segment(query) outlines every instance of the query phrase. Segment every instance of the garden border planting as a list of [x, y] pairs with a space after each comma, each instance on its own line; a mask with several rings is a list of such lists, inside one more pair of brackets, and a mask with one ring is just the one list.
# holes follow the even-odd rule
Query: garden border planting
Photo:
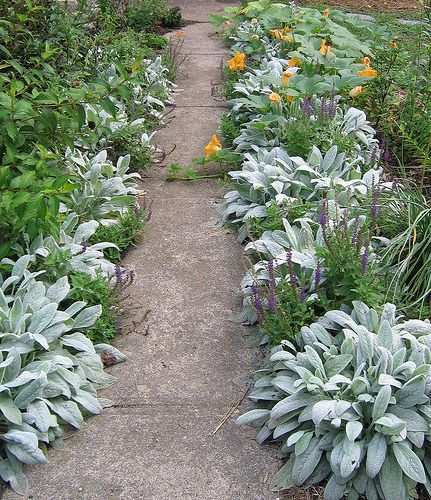
[[[258, 443], [270, 440], [280, 443], [280, 455], [286, 462], [271, 482], [275, 490], [325, 483], [325, 500], [356, 499], [364, 495], [370, 499], [415, 498], [420, 487], [430, 492], [431, 370], [431, 326], [429, 321], [430, 275], [425, 266], [427, 207], [431, 128], [429, 98], [429, 25], [425, 22], [416, 54], [417, 67], [410, 69], [415, 88], [397, 74], [399, 62], [410, 55], [396, 36], [367, 22], [328, 8], [323, 11], [261, 0], [211, 16], [231, 46], [232, 57], [227, 63], [225, 88], [231, 108], [222, 121], [223, 145], [215, 135], [205, 149], [206, 160], [230, 160], [235, 169], [229, 172], [234, 190], [226, 194], [221, 210], [223, 225], [236, 229], [252, 264], [241, 285], [245, 306], [237, 321], [258, 326], [263, 344], [270, 349], [268, 362], [259, 370], [250, 398], [257, 406], [239, 418], [237, 423], [258, 425]], [[423, 135], [412, 148], [411, 144], [417, 119], [422, 121]], [[425, 3], [425, 18], [430, 20], [430, 4]], [[391, 121], [380, 113], [388, 110]], [[421, 172], [418, 183], [413, 170]]]

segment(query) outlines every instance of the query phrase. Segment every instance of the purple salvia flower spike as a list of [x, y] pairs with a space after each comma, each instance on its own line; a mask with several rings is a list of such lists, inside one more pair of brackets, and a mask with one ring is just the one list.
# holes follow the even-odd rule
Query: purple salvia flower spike
[[123, 272], [120, 266], [118, 265], [115, 266], [116, 285], [120, 287], [123, 285]]
[[257, 316], [257, 322], [260, 323], [263, 321], [264, 314], [264, 310], [263, 305], [259, 292], [255, 283], [253, 283], [252, 287], [251, 287], [254, 300], [254, 305], [256, 310]]

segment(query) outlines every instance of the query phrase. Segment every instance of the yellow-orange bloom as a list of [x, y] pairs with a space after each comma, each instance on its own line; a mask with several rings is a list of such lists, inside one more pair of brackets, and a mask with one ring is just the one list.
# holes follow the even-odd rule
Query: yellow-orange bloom
[[289, 80], [294, 74], [294, 73], [287, 70], [283, 73], [282, 80], [282, 84], [283, 86], [287, 86], [289, 82]]
[[331, 46], [326, 44], [326, 39], [323, 39], [321, 45], [321, 47], [319, 51], [322, 56], [323, 56], [326, 54], [330, 54], [335, 55], [333, 51], [331, 50]]
[[208, 158], [216, 156], [218, 152], [222, 149], [222, 146], [216, 135], [214, 134], [211, 139], [211, 140], [206, 147], [204, 147], [205, 154], [205, 158]]
[[323, 13], [324, 16], [327, 17], [329, 16], [329, 10], [330, 9], [326, 8]]
[[287, 27], [285, 27], [281, 29], [277, 29], [269, 30], [269, 31], [276, 39], [281, 40], [288, 42], [292, 42], [293, 38], [289, 35], [287, 35], [291, 30], [291, 28]]
[[260, 39], [259, 35], [255, 34], [253, 36], [252, 34], [251, 40], [258, 40]]
[[281, 100], [280, 95], [274, 92], [272, 92], [269, 96], [269, 100], [274, 104], [280, 104]]
[[377, 76], [377, 71], [368, 67], [367, 69], [358, 71], [357, 74], [359, 76], [373, 78]]
[[282, 96], [290, 103], [292, 103], [294, 99], [294, 96], [290, 96], [285, 94]]
[[395, 49], [398, 47], [396, 42], [394, 41], [396, 40], [392, 40], [390, 43], [392, 48]]
[[300, 61], [299, 58], [295, 57], [293, 57], [287, 61], [289, 67], [294, 67], [298, 66]]
[[349, 93], [349, 94], [351, 97], [355, 97], [362, 93], [363, 91], [363, 87], [361, 86], [355, 86]]
[[369, 57], [364, 57], [362, 61], [364, 65], [368, 68], [372, 67], [371, 66], [371, 61]]
[[227, 61], [230, 71], [234, 71], [237, 69], [241, 70], [239, 71], [244, 71], [245, 67], [245, 59], [246, 57], [244, 53], [240, 53], [238, 50], [234, 57]]

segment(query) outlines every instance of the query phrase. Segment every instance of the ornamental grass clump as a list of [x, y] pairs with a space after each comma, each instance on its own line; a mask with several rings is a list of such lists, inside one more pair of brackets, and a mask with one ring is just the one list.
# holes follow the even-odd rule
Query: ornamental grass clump
[[297, 338], [298, 350], [287, 340], [273, 350], [270, 365], [256, 383], [250, 397], [259, 407], [239, 417], [238, 424], [258, 423], [261, 427], [258, 437], [259, 442], [272, 439], [282, 443], [281, 454], [287, 461], [273, 479], [273, 489], [284, 490], [300, 484], [306, 488], [327, 479], [324, 496], [325, 500], [357, 499], [362, 495], [368, 499], [401, 500], [414, 497], [416, 486], [424, 484], [430, 494], [431, 450], [428, 443], [431, 439], [430, 385], [431, 369], [431, 323], [419, 320], [399, 321], [394, 304], [385, 304], [381, 314], [360, 302], [355, 302], [351, 314], [336, 310], [328, 312], [317, 322], [302, 328]]

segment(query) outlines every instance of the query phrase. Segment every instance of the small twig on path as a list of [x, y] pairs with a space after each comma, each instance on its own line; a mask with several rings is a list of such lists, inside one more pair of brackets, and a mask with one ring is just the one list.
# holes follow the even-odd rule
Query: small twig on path
[[227, 413], [222, 419], [215, 429], [212, 433], [212, 435], [215, 435], [218, 431], [227, 421], [234, 412], [241, 404], [244, 400], [250, 391], [249, 387], [238, 402], [233, 404]]

